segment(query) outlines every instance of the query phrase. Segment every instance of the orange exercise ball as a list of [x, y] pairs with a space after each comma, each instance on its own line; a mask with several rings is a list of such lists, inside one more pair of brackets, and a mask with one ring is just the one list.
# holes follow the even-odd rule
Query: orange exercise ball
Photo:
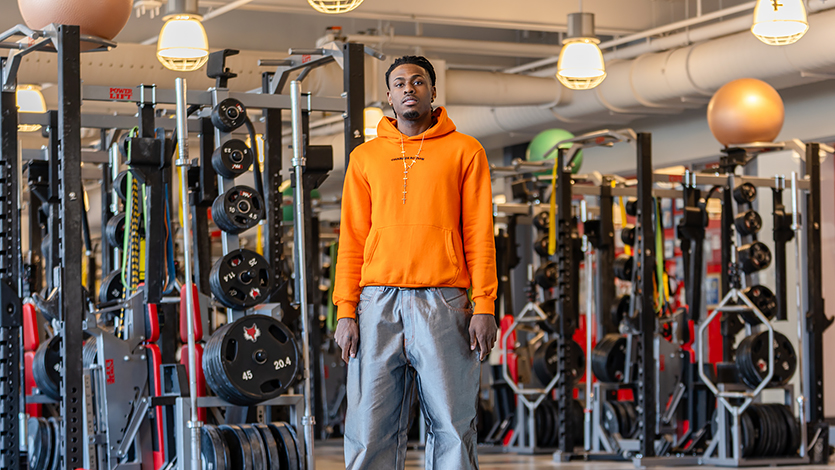
[[707, 118], [710, 129], [716, 139], [725, 146], [729, 146], [754, 142], [771, 142], [777, 137], [784, 123], [785, 112], [782, 100], [778, 92], [768, 84], [760, 80], [749, 78], [742, 78], [730, 82], [721, 87], [713, 96], [707, 108]]
[[60, 24], [79, 25], [81, 34], [95, 36], [111, 40], [123, 29], [131, 15], [133, 2], [129, 0], [18, 0], [18, 5], [22, 16], [27, 26], [32, 29], [39, 30], [53, 23]]

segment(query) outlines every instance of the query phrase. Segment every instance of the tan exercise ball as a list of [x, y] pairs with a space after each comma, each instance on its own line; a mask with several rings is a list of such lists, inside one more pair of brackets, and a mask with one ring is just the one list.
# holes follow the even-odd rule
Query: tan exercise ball
[[778, 92], [768, 84], [760, 80], [749, 78], [744, 78], [729, 82], [720, 88], [713, 96], [707, 108], [707, 117], [709, 126], [715, 138], [725, 146], [729, 146], [754, 142], [772, 142], [778, 135], [784, 122], [785, 112], [782, 100]]
[[42, 29], [51, 23], [73, 25], [79, 25], [81, 34], [95, 36], [110, 40], [114, 38], [125, 26], [132, 12], [132, 0], [18, 0], [19, 9], [27, 27], [37, 30]]

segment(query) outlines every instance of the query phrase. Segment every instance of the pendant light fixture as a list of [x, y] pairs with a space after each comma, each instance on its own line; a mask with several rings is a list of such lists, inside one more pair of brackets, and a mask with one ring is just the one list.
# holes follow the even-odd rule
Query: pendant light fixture
[[568, 34], [565, 40], [559, 56], [556, 75], [559, 81], [569, 89], [578, 90], [584, 90], [591, 89], [599, 85], [606, 77], [605, 65], [602, 53], [598, 45], [601, 41], [595, 37], [594, 28], [594, 14], [581, 12], [568, 14]]
[[357, 8], [364, 0], [308, 0], [309, 4], [317, 11], [328, 14], [337, 14], [349, 12]]
[[[46, 104], [39, 85], [18, 85], [16, 92], [16, 100], [19, 113], [46, 113]], [[40, 129], [42, 125], [36, 124], [19, 124], [18, 129], [21, 132], [33, 132]]]
[[161, 63], [167, 68], [175, 71], [188, 72], [200, 69], [208, 61], [208, 40], [204, 29], [201, 23], [202, 17], [198, 12], [197, 0], [168, 0], [168, 14], [162, 19], [166, 21], [160, 33], [157, 46], [157, 56]]
[[751, 31], [763, 43], [771, 45], [786, 45], [794, 43], [802, 37], [809, 28], [806, 10], [802, 0], [758, 0], [755, 6]]

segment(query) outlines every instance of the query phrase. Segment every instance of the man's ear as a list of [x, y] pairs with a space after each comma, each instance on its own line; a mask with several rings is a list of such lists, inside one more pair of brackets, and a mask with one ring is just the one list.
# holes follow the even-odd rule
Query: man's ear
[[437, 93], [436, 88], [437, 87], [433, 86], [432, 91], [432, 96], [431, 100], [433, 103], [436, 98]]
[[388, 102], [390, 106], [393, 106], [392, 99], [391, 100], [391, 95], [390, 91], [387, 91], [386, 93]]

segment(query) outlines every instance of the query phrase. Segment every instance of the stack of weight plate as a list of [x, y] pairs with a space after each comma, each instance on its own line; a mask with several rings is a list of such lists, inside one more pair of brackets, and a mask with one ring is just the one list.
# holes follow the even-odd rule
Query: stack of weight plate
[[592, 352], [592, 370], [596, 378], [602, 382], [610, 383], [614, 383], [623, 381], [625, 368], [626, 350], [626, 337], [618, 334], [608, 334], [595, 346]]
[[61, 447], [59, 439], [61, 422], [60, 418], [51, 417], [47, 419], [40, 417], [32, 417], [28, 419], [27, 426], [28, 466], [29, 470], [58, 470], [60, 467], [60, 453]]
[[284, 324], [270, 316], [257, 314], [245, 316], [215, 331], [204, 348], [203, 367], [207, 384], [221, 398], [235, 405], [250, 406], [279, 396], [293, 383], [297, 376], [299, 368], [299, 353], [293, 334]]
[[[535, 421], [537, 446], [544, 448], [552, 448], [559, 445], [559, 424], [558, 403], [546, 397], [535, 410]], [[569, 405], [566, 415], [566, 425], [568, 444], [569, 449], [582, 445], [584, 420], [584, 412], [582, 404], [578, 400], [571, 399]]]
[[632, 438], [637, 430], [638, 424], [638, 415], [633, 402], [617, 401], [607, 401], [603, 403], [603, 414], [602, 427], [611, 435], [618, 434], [623, 438], [627, 439]]
[[292, 426], [284, 422], [276, 422], [268, 424], [204, 425], [201, 431], [201, 450], [204, 470], [301, 470], [304, 457], [300, 452], [298, 438]]
[[[751, 404], [743, 413], [740, 418], [740, 437], [743, 457], [783, 457], [796, 455], [800, 445], [800, 423], [794, 416], [790, 407], [782, 404]], [[715, 436], [719, 431], [717, 411], [713, 414], [712, 430]]]

